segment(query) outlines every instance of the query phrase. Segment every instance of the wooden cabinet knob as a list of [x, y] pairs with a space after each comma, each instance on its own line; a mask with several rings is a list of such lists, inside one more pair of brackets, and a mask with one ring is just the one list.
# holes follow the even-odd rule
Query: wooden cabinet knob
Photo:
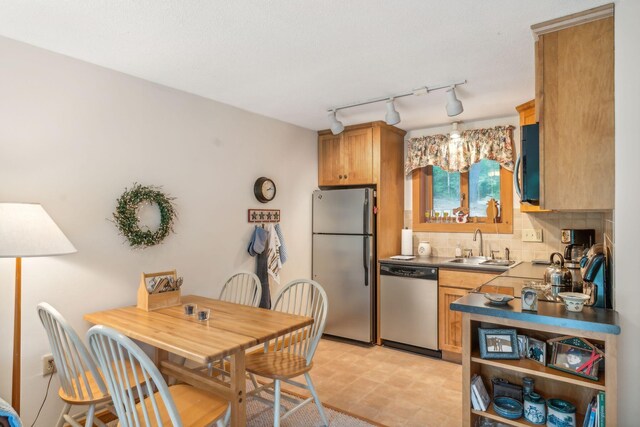
[[339, 179], [342, 179], [343, 178], [342, 175], [339, 175]]
[[344, 179], [347, 179], [347, 175], [344, 175]]

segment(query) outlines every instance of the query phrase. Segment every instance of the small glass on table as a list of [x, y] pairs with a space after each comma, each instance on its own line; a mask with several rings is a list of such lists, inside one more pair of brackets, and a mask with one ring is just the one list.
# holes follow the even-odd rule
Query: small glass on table
[[197, 312], [197, 320], [202, 321], [208, 321], [210, 317], [210, 309], [208, 308], [199, 308]]
[[187, 303], [183, 305], [184, 310], [184, 314], [188, 316], [193, 316], [196, 314], [197, 306], [195, 303]]

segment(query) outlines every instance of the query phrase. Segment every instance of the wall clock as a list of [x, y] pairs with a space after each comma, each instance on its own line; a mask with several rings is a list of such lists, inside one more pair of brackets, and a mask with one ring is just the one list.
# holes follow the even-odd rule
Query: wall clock
[[263, 177], [259, 177], [256, 181], [254, 185], [254, 194], [257, 200], [262, 203], [266, 203], [274, 199], [276, 194], [276, 186], [274, 182], [269, 178]]

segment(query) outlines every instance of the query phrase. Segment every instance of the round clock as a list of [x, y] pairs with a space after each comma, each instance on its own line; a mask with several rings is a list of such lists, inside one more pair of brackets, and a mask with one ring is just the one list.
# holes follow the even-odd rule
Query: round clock
[[262, 203], [266, 203], [274, 199], [276, 194], [276, 187], [275, 183], [270, 179], [265, 177], [261, 177], [256, 180], [254, 187], [254, 194], [257, 200]]

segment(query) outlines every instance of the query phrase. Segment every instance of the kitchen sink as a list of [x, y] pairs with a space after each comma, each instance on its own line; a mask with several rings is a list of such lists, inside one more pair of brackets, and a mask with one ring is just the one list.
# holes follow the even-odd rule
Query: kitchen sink
[[454, 258], [445, 262], [458, 265], [462, 267], [475, 268], [481, 268], [506, 270], [519, 263], [519, 262], [513, 260], [493, 259], [486, 257], [478, 256], [473, 257], [461, 258]]

